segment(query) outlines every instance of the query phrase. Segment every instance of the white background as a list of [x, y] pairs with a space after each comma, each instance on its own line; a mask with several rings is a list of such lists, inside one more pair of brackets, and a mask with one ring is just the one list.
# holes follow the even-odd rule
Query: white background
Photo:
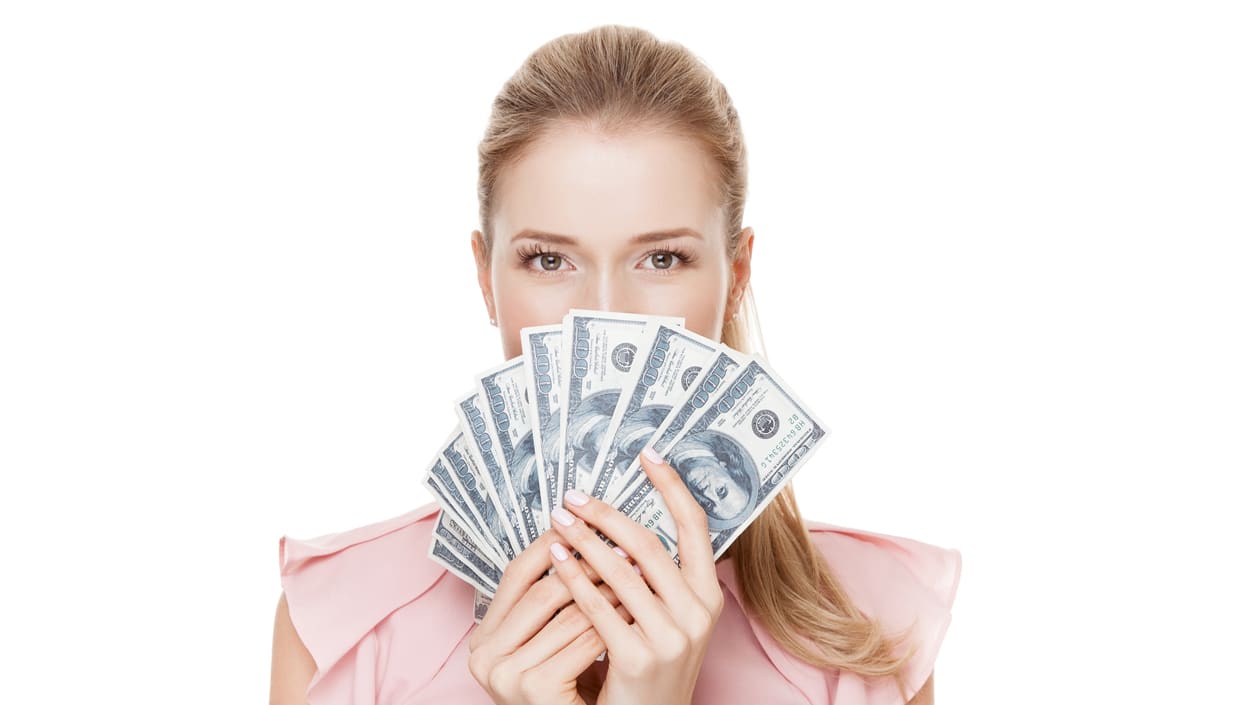
[[266, 697], [281, 534], [307, 538], [393, 517], [428, 501], [418, 477], [452, 422], [451, 402], [473, 373], [502, 359], [477, 289], [468, 236], [477, 225], [476, 150], [494, 94], [530, 51], [557, 35], [611, 22], [637, 25], [692, 48], [726, 84], [743, 119], [752, 169], [746, 223], [757, 230], [753, 277], [771, 361], [836, 434], [796, 481], [808, 518], [960, 548], [965, 569], [935, 678], [940, 703], [1225, 702], [1249, 698], [1253, 435], [1253, 25], [1245, 3], [1086, 2], [861, 3], [816, 13], [775, 1], [745, 11], [720, 4], [425, 6], [294, 2], [6, 3], [0, 11], [0, 520], [4, 535], [0, 702], [257, 702]]

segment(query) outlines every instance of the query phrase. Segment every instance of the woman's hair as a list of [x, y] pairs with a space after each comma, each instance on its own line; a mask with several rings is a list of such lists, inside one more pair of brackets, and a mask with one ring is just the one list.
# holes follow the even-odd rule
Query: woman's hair
[[[739, 245], [747, 186], [746, 150], [739, 118], [725, 87], [699, 58], [677, 42], [664, 42], [641, 28], [607, 25], [555, 38], [534, 51], [497, 94], [479, 151], [479, 196], [481, 228], [489, 251], [495, 238], [490, 226], [501, 172], [521, 158], [527, 148], [554, 128], [580, 124], [610, 135], [640, 129], [659, 129], [698, 141], [716, 165], [718, 193], [726, 215], [727, 256], [731, 258]], [[906, 635], [888, 635], [853, 604], [810, 539], [789, 483], [729, 548], [746, 604], [780, 645], [799, 658], [820, 668], [846, 670], [866, 676], [894, 676], [904, 695], [901, 671], [914, 649], [901, 656], [893, 654]], [[722, 328], [722, 343], [745, 353], [765, 355], [751, 289], [746, 287], [737, 316]]]

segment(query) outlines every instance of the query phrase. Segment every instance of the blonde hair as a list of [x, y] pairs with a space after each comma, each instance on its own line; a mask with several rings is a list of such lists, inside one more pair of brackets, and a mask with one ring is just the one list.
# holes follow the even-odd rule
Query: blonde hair
[[[654, 126], [696, 140], [712, 158], [718, 177], [718, 194], [724, 207], [728, 257], [732, 257], [739, 246], [747, 187], [746, 149], [737, 112], [723, 84], [699, 58], [677, 42], [663, 42], [644, 29], [606, 24], [583, 32], [559, 36], [532, 52], [497, 94], [479, 151], [479, 195], [481, 228], [489, 251], [495, 238], [491, 226], [497, 184], [504, 169], [521, 158], [526, 148], [555, 127], [573, 124], [587, 125], [609, 134]], [[848, 671], [870, 677], [893, 676], [905, 700], [902, 670], [914, 649], [899, 657], [893, 654], [906, 635], [889, 635], [854, 605], [811, 540], [789, 483], [729, 548], [744, 601], [776, 641], [791, 654], [819, 668]], [[722, 328], [722, 342], [739, 351], [766, 356], [751, 289], [746, 287], [736, 316]]]

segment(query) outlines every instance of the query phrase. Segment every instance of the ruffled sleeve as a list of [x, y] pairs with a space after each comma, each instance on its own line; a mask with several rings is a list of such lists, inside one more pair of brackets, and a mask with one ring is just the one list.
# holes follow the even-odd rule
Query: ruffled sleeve
[[[378, 628], [393, 613], [428, 593], [449, 592], [425, 600], [430, 618], [450, 620], [448, 624], [432, 624], [420, 663], [410, 664], [416, 673], [432, 676], [472, 623], [465, 611], [448, 609], [454, 598], [465, 600], [459, 581], [439, 581], [446, 570], [426, 556], [439, 506], [432, 502], [400, 516], [347, 531], [304, 540], [284, 536], [279, 539], [280, 578], [293, 625], [318, 667], [306, 694], [311, 705], [372, 705], [389, 700], [383, 673], [387, 667], [390, 631]], [[450, 590], [442, 590], [438, 585], [446, 583]]]
[[[940, 547], [911, 539], [807, 521], [812, 538], [852, 601], [868, 616], [877, 620], [889, 634], [908, 629], [916, 650], [904, 670], [907, 700], [918, 692], [931, 674], [949, 623], [961, 571], [961, 554], [955, 549]], [[893, 705], [904, 702], [895, 682], [890, 678], [869, 679], [850, 672], [839, 672], [829, 679], [832, 705]], [[904, 653], [909, 645], [903, 645], [897, 653]]]

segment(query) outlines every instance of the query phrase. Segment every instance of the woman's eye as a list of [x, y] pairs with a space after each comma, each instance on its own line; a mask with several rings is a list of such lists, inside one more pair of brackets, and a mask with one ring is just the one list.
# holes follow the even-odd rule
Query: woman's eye
[[[556, 273], [560, 271], [564, 258], [557, 252], [545, 250], [538, 247], [532, 247], [519, 251], [519, 259], [523, 267], [529, 270], [542, 273]], [[540, 268], [535, 267], [538, 261]]]
[[654, 266], [654, 268], [663, 269], [669, 269], [674, 260], [674, 254], [667, 252], [658, 252], [660, 253], [655, 253], [650, 256], [650, 261]]
[[692, 262], [692, 256], [680, 250], [656, 250], [649, 253], [645, 260], [645, 270], [655, 270], [669, 272], [686, 266]]
[[665, 271], [669, 270], [676, 269], [675, 265], [678, 263], [687, 265], [691, 260], [691, 256], [675, 250], [656, 250], [648, 254], [646, 260], [649, 265], [646, 268]]

